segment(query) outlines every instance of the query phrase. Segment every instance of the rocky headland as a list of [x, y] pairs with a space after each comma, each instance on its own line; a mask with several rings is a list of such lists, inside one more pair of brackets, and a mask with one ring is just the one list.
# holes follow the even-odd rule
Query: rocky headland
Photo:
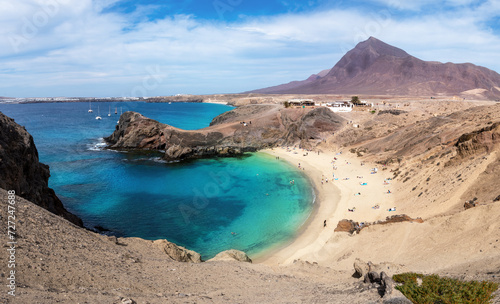
[[50, 171], [48, 166], [39, 162], [38, 153], [31, 135], [27, 132], [25, 128], [19, 125], [12, 119], [0, 112], [0, 188], [10, 190], [14, 190], [16, 194], [44, 208], [57, 215], [61, 216], [76, 225], [83, 227], [82, 220], [75, 215], [66, 210], [62, 203], [55, 193], [54, 190], [48, 187], [48, 180], [50, 176]]
[[170, 160], [218, 156], [232, 156], [239, 155], [245, 152], [251, 152], [280, 145], [293, 145], [299, 143], [301, 147], [311, 148], [324, 141], [327, 137], [343, 127], [345, 120], [327, 108], [305, 109], [286, 109], [281, 105], [246, 105], [222, 114], [213, 119], [209, 127], [195, 131], [183, 130], [155, 121], [135, 112], [126, 112], [121, 117], [114, 133], [105, 139], [110, 145], [110, 149], [140, 149], [165, 151], [164, 158]]

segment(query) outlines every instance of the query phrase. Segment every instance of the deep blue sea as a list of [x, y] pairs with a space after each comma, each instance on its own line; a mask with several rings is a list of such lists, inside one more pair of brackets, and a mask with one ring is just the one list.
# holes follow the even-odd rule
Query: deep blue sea
[[[80, 216], [88, 228], [99, 226], [110, 230], [109, 234], [150, 239], [166, 239], [201, 253], [203, 258], [207, 259], [224, 250], [237, 249], [247, 252], [250, 256], [290, 240], [311, 213], [313, 201], [312, 188], [302, 172], [285, 162], [263, 153], [247, 154], [243, 157], [207, 159], [168, 163], [161, 160], [160, 154], [150, 153], [117, 152], [105, 149], [103, 138], [110, 135], [114, 130], [121, 111], [136, 111], [150, 118], [184, 129], [197, 129], [207, 127], [214, 117], [233, 108], [222, 105], [195, 103], [131, 103], [91, 103], [0, 104], [0, 111], [13, 118], [30, 132], [39, 151], [40, 161], [50, 166], [51, 172], [49, 186], [53, 188], [68, 210]], [[98, 111], [103, 120], [95, 120]], [[87, 113], [90, 105], [95, 113]]]

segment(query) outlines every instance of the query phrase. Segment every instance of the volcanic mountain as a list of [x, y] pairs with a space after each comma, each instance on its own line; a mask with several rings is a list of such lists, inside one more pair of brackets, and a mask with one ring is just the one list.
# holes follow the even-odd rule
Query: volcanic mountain
[[465, 97], [475, 97], [495, 99], [500, 98], [500, 74], [486, 68], [469, 63], [458, 64], [424, 61], [410, 55], [403, 50], [385, 43], [371, 36], [368, 40], [361, 42], [353, 49], [346, 53], [336, 65], [325, 75], [316, 74], [303, 81], [297, 81], [282, 85], [251, 91], [254, 93], [281, 94], [354, 94], [420, 96], [459, 95]]

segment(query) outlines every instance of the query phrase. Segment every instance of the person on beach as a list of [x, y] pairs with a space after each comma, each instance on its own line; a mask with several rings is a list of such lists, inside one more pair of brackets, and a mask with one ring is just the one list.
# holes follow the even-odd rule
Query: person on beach
[[324, 220], [324, 227], [328, 226], [327, 225], [326, 220]]

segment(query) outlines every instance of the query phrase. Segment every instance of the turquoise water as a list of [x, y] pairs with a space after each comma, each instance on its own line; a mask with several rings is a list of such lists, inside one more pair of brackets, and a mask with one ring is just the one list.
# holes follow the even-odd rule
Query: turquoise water
[[[201, 253], [205, 260], [226, 249], [240, 249], [251, 255], [286, 241], [294, 236], [298, 228], [308, 217], [312, 208], [313, 194], [308, 180], [294, 167], [271, 156], [260, 153], [248, 154], [243, 157], [207, 159], [169, 163], [162, 161], [160, 153], [128, 153], [105, 150], [102, 138], [113, 133], [119, 115], [114, 114], [115, 108], [140, 112], [146, 116], [183, 129], [198, 129], [208, 126], [212, 118], [232, 108], [221, 105], [188, 103], [158, 104], [136, 103], [93, 103], [94, 114], [86, 113], [90, 105], [82, 103], [51, 103], [15, 105], [0, 104], [0, 111], [13, 118], [33, 135], [42, 162], [50, 165], [51, 171], [50, 185], [70, 211], [81, 217], [87, 227], [100, 226], [110, 230], [111, 235], [141, 237], [147, 239], [166, 239]], [[95, 120], [98, 107], [103, 120]], [[107, 114], [111, 104], [111, 118]]]

